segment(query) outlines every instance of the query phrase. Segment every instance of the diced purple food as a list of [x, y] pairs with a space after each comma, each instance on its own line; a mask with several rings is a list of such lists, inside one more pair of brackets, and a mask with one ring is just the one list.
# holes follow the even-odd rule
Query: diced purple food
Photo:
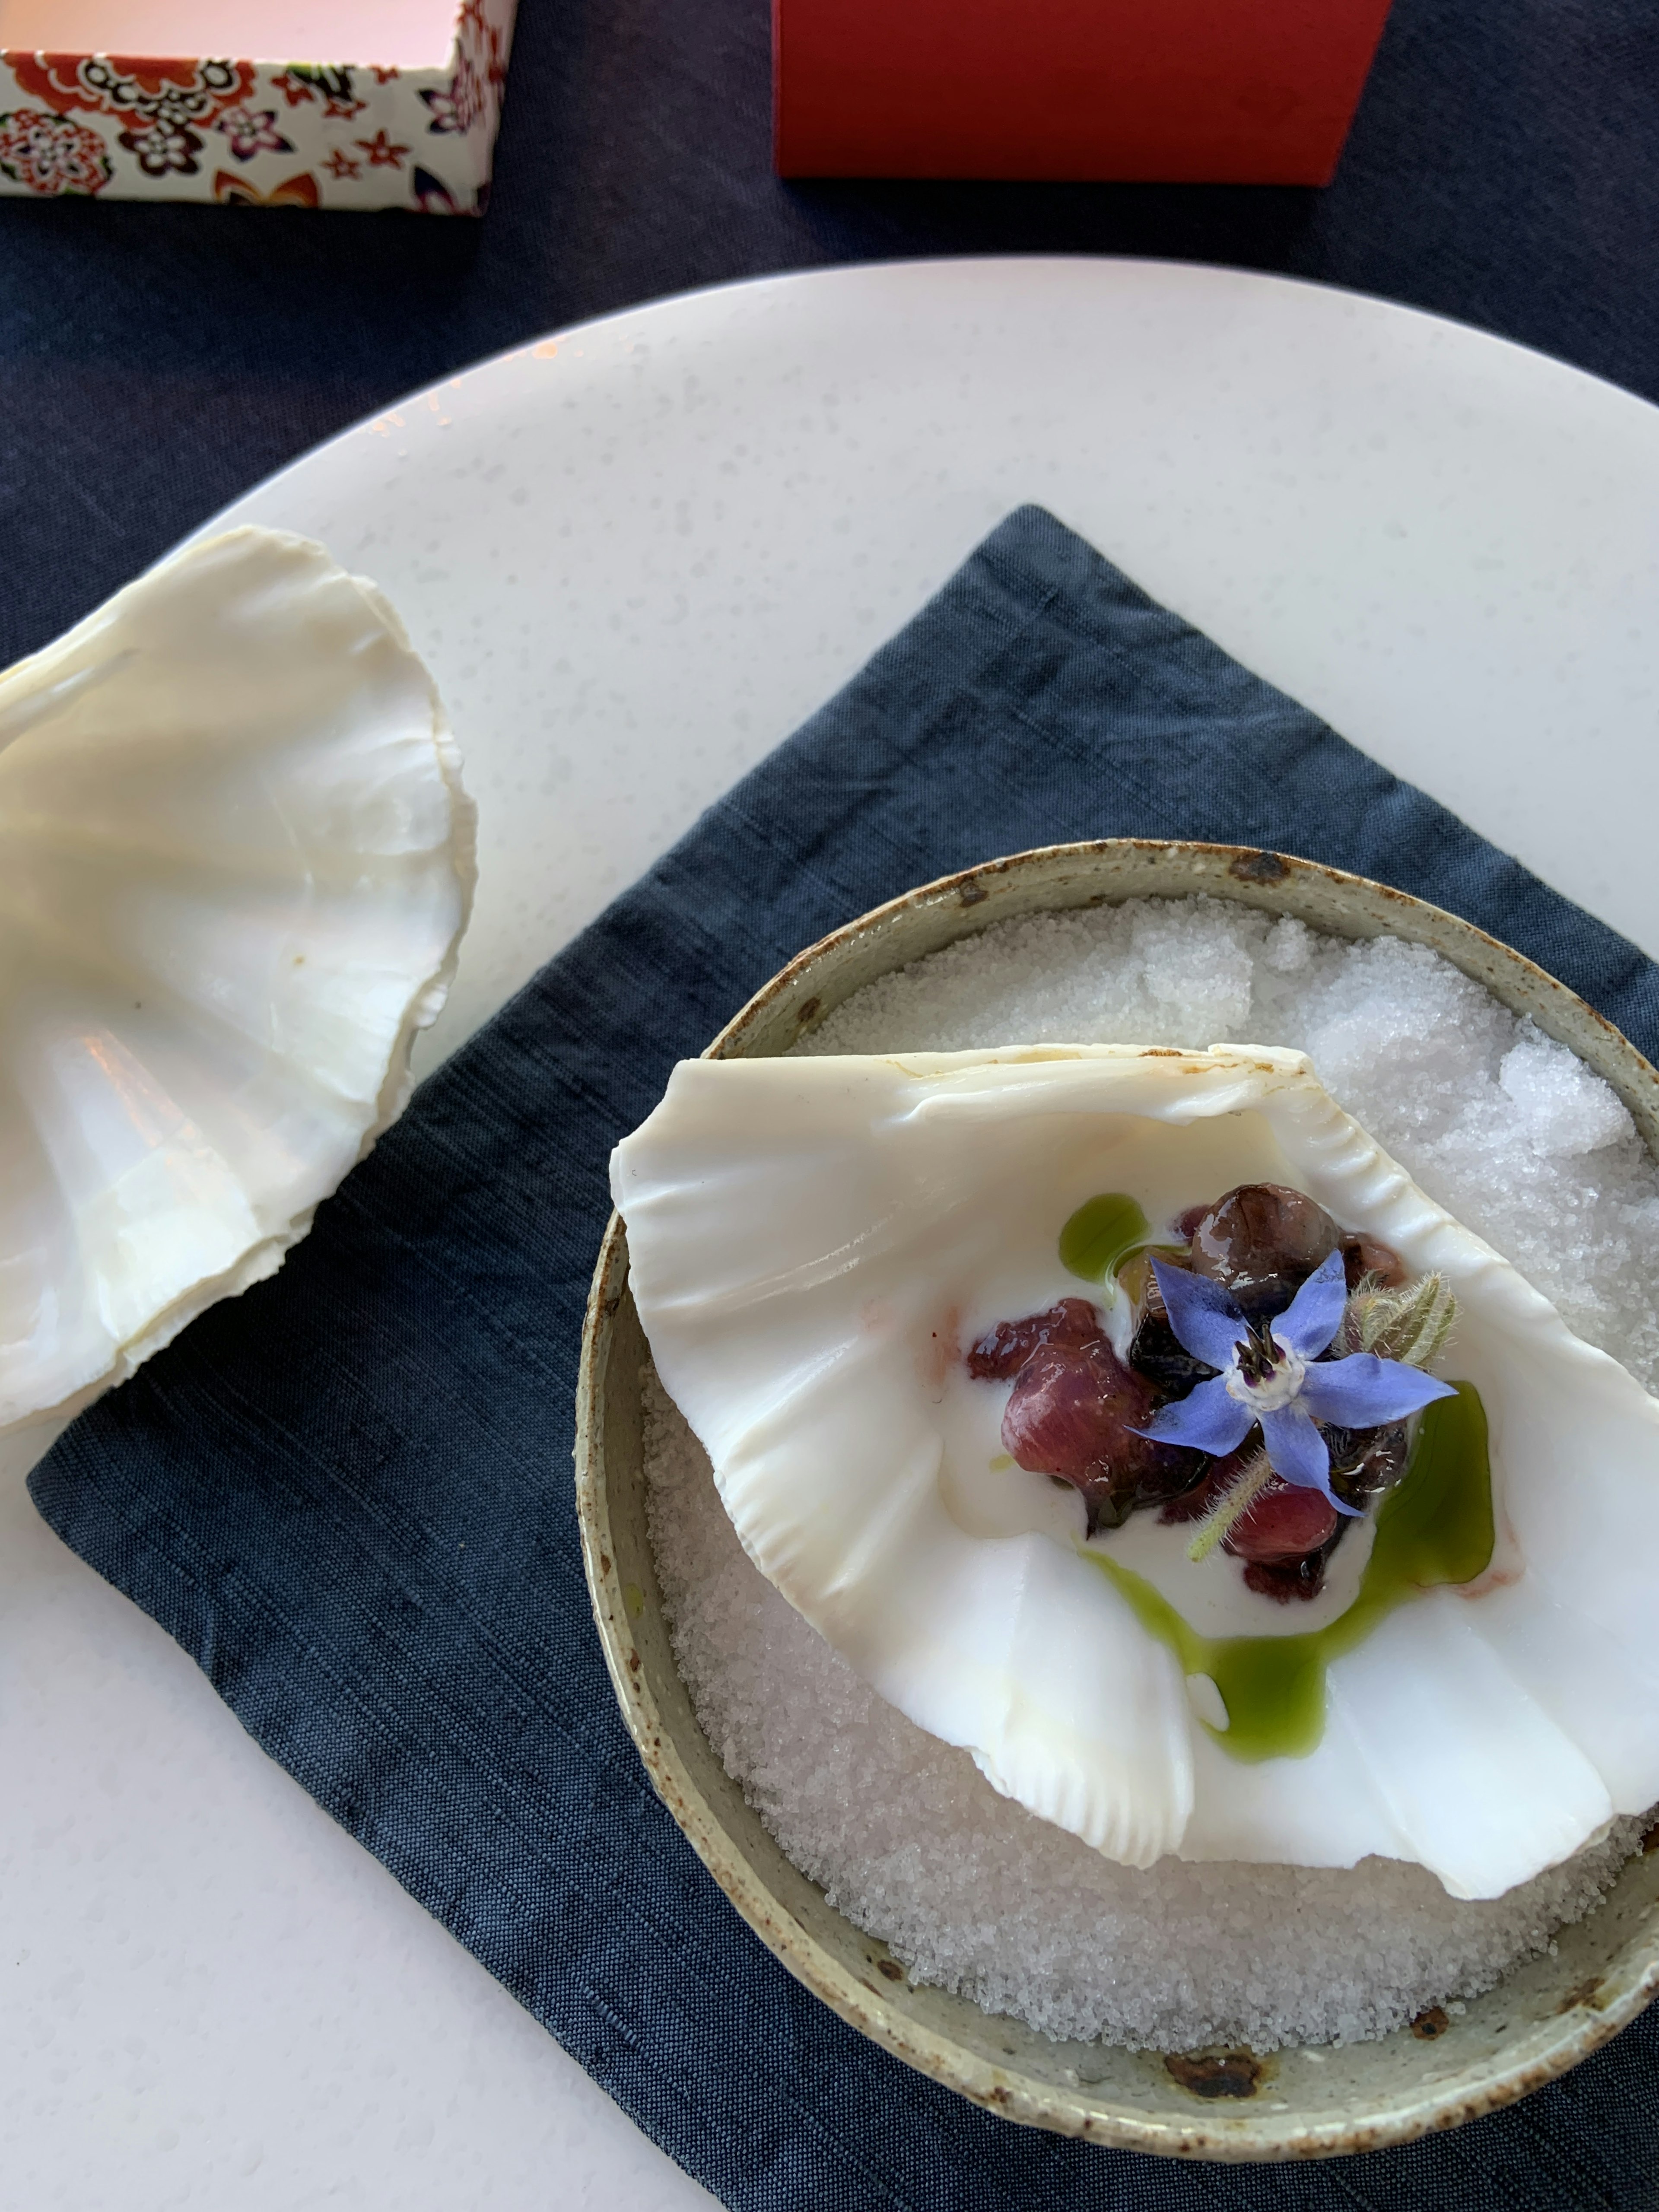
[[1104, 1319], [1094, 1304], [1080, 1297], [1066, 1297], [1043, 1312], [1017, 1322], [1001, 1322], [976, 1343], [966, 1356], [969, 1373], [976, 1378], [999, 1381], [1012, 1378], [1041, 1346], [1051, 1343], [1085, 1345], [1103, 1338]]
[[1284, 1605], [1293, 1600], [1312, 1601], [1322, 1590], [1329, 1551], [1340, 1539], [1340, 1531], [1332, 1546], [1295, 1560], [1280, 1563], [1245, 1562], [1243, 1578], [1248, 1589]]
[[[1243, 1562], [1243, 1580], [1253, 1591], [1282, 1603], [1315, 1598], [1322, 1588], [1326, 1565], [1347, 1526], [1317, 1492], [1291, 1488], [1275, 1476], [1222, 1539], [1222, 1549]], [[1249, 1441], [1236, 1452], [1212, 1462], [1202, 1480], [1188, 1492], [1165, 1503], [1158, 1514], [1161, 1522], [1196, 1522], [1208, 1516], [1259, 1454], [1260, 1445]]]
[[1164, 1502], [1158, 1517], [1162, 1524], [1198, 1522], [1206, 1517], [1224, 1497], [1261, 1449], [1256, 1442], [1249, 1440], [1237, 1450], [1222, 1458], [1212, 1459], [1200, 1480], [1187, 1491]]
[[[1114, 1351], [1100, 1310], [1083, 1297], [1066, 1297], [1041, 1313], [997, 1324], [969, 1351], [965, 1364], [975, 1378], [1013, 1383], [1001, 1426], [1004, 1446], [1019, 1466], [1076, 1487], [1085, 1498], [1089, 1533], [1119, 1525], [1137, 1508], [1157, 1507], [1164, 1522], [1200, 1522], [1218, 1504], [1261, 1448], [1258, 1433], [1220, 1461], [1138, 1435], [1160, 1407], [1182, 1397], [1215, 1372], [1185, 1350], [1172, 1330], [1145, 1252], [1119, 1273], [1138, 1314], [1127, 1364]], [[1392, 1288], [1407, 1279], [1400, 1255], [1366, 1233], [1345, 1231], [1307, 1194], [1282, 1185], [1242, 1184], [1212, 1203], [1185, 1208], [1171, 1225], [1188, 1249], [1158, 1249], [1157, 1257], [1221, 1283], [1246, 1316], [1259, 1323], [1286, 1308], [1301, 1285], [1333, 1252], [1340, 1250], [1350, 1291], [1368, 1277]], [[1315, 1597], [1346, 1523], [1319, 1491], [1290, 1486], [1275, 1475], [1222, 1537], [1223, 1549], [1241, 1560], [1249, 1588], [1280, 1603]], [[1401, 1479], [1408, 1455], [1403, 1424], [1360, 1430], [1326, 1427], [1333, 1488], [1346, 1504], [1364, 1510]]]
[[1397, 1253], [1380, 1240], [1361, 1232], [1344, 1236], [1342, 1242], [1346, 1281], [1350, 1293], [1356, 1290], [1365, 1276], [1375, 1278], [1382, 1288], [1398, 1288], [1407, 1280], [1407, 1271]]
[[1074, 1486], [1085, 1498], [1089, 1532], [1120, 1524], [1138, 1504], [1155, 1502], [1188, 1487], [1201, 1474], [1206, 1462], [1201, 1454], [1153, 1442], [1133, 1431], [1152, 1418], [1159, 1395], [1150, 1383], [1121, 1362], [1103, 1334], [1086, 1343], [1052, 1340], [1039, 1345], [1020, 1369], [1001, 1424], [1002, 1443], [1019, 1466]]
[[1293, 1565], [1328, 1545], [1341, 1517], [1318, 1490], [1288, 1486], [1275, 1475], [1236, 1521], [1223, 1539], [1224, 1548], [1234, 1556], [1261, 1565], [1280, 1566]]
[[1301, 1285], [1340, 1245], [1340, 1233], [1333, 1218], [1309, 1195], [1285, 1186], [1261, 1183], [1238, 1186], [1207, 1209], [1191, 1232], [1191, 1265], [1194, 1273], [1222, 1284], [1247, 1317], [1255, 1319], [1283, 1311]]

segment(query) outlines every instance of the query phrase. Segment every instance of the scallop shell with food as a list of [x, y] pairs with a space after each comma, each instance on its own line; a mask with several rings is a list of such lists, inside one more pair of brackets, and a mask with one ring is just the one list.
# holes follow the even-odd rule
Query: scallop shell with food
[[384, 599], [311, 542], [265, 530], [237, 529], [173, 555], [41, 653], [0, 675], [0, 1427], [81, 1404], [162, 1345], [207, 1304], [272, 1273], [325, 1197], [402, 1107], [414, 1035], [436, 1016], [452, 975], [474, 884], [473, 813], [435, 687]]
[[[1659, 1798], [1659, 1674], [1650, 1654], [1659, 1560], [1659, 1404], [1613, 1358], [1583, 1342], [1511, 1265], [1428, 1198], [1326, 1091], [1301, 1054], [1230, 1045], [1200, 1053], [1106, 1045], [872, 1058], [696, 1060], [677, 1067], [662, 1103], [612, 1158], [613, 1194], [628, 1228], [632, 1290], [659, 1375], [708, 1451], [724, 1504], [754, 1563], [854, 1668], [914, 1723], [971, 1754], [996, 1788], [1120, 1862], [1146, 1867], [1163, 1856], [1346, 1867], [1372, 1853], [1423, 1863], [1455, 1897], [1498, 1897]], [[1079, 1289], [1060, 1254], [1060, 1231], [1103, 1192], [1126, 1194], [1156, 1224], [1231, 1187], [1266, 1183], [1308, 1194], [1342, 1226], [1455, 1293], [1461, 1320], [1443, 1369], [1468, 1417], [1489, 1492], [1483, 1545], [1405, 1549], [1382, 1513], [1351, 1527], [1316, 1603], [1286, 1608], [1253, 1595], [1219, 1551], [1195, 1561], [1185, 1530], [1146, 1514], [1091, 1534], [1079, 1492], [1014, 1463], [999, 1444], [1006, 1396], [969, 1374], [963, 1353], [1009, 1316], [1038, 1313]], [[1318, 1723], [1291, 1751], [1246, 1744], [1226, 1700], [1246, 1678], [1298, 1684]], [[1385, 1604], [1369, 1593], [1382, 1546], [1418, 1563]], [[1096, 1293], [1115, 1328], [1125, 1294], [1108, 1274]]]

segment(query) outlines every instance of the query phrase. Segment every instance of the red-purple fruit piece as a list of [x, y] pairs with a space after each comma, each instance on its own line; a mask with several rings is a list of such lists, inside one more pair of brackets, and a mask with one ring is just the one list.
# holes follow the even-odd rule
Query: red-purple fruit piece
[[1200, 1479], [1182, 1492], [1164, 1501], [1158, 1518], [1164, 1525], [1196, 1522], [1206, 1517], [1220, 1501], [1238, 1478], [1247, 1462], [1256, 1457], [1260, 1449], [1259, 1439], [1251, 1437], [1230, 1455], [1212, 1461]]
[[[1318, 1492], [1291, 1489], [1275, 1477], [1223, 1539], [1223, 1549], [1244, 1561], [1244, 1580], [1248, 1588], [1279, 1603], [1315, 1598], [1322, 1586], [1326, 1563], [1340, 1532], [1337, 1516]], [[1164, 1524], [1203, 1520], [1223, 1499], [1250, 1462], [1259, 1456], [1259, 1443], [1249, 1439], [1237, 1452], [1213, 1462], [1202, 1479], [1186, 1493], [1164, 1503], [1158, 1517]]]
[[1407, 1281], [1408, 1272], [1399, 1255], [1381, 1241], [1362, 1231], [1344, 1236], [1342, 1244], [1346, 1285], [1351, 1293], [1367, 1275], [1376, 1278], [1384, 1288], [1398, 1288]]
[[1104, 1318], [1092, 1304], [1079, 1297], [1066, 1297], [1048, 1310], [1018, 1321], [1000, 1322], [972, 1347], [966, 1358], [969, 1374], [978, 1379], [1000, 1381], [1012, 1378], [1039, 1346], [1051, 1342], [1085, 1345], [1103, 1338]]
[[1001, 1425], [1002, 1442], [1018, 1465], [1074, 1486], [1085, 1498], [1089, 1532], [1120, 1525], [1137, 1504], [1154, 1502], [1191, 1486], [1204, 1468], [1202, 1455], [1153, 1442], [1133, 1432], [1152, 1418], [1159, 1395], [1146, 1380], [1122, 1364], [1103, 1335], [1086, 1344], [1052, 1340], [1038, 1346], [1018, 1372]]
[[1301, 1285], [1339, 1245], [1341, 1235], [1333, 1218], [1310, 1197], [1289, 1187], [1260, 1183], [1238, 1186], [1213, 1204], [1197, 1224], [1191, 1237], [1192, 1271], [1224, 1285], [1249, 1318], [1255, 1319], [1283, 1310]]
[[1224, 1548], [1234, 1556], [1264, 1565], [1290, 1565], [1325, 1547], [1335, 1533], [1340, 1516], [1318, 1490], [1288, 1486], [1275, 1475], [1233, 1523], [1223, 1540]]
[[1327, 1560], [1345, 1525], [1321, 1492], [1286, 1486], [1275, 1476], [1223, 1538], [1223, 1549], [1244, 1561], [1243, 1582], [1251, 1591], [1285, 1604], [1294, 1599], [1310, 1601], [1322, 1589]]
[[1322, 1550], [1297, 1561], [1282, 1564], [1249, 1562], [1244, 1565], [1243, 1578], [1248, 1589], [1283, 1605], [1295, 1599], [1309, 1602], [1318, 1596], [1323, 1587], [1328, 1553]]

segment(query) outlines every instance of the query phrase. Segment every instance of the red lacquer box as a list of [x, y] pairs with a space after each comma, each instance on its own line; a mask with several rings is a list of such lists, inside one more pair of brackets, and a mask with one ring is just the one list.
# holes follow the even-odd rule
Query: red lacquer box
[[774, 0], [775, 166], [783, 175], [1327, 184], [1333, 173], [1388, 13], [1389, 0]]

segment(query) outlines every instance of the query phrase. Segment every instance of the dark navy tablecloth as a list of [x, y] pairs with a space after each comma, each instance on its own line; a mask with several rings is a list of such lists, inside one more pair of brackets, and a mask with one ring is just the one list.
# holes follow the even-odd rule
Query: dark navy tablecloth
[[739, 2212], [1628, 2212], [1651, 2201], [1659, 2166], [1659, 2017], [1649, 2013], [1565, 2081], [1453, 2135], [1363, 2158], [1276, 2167], [1188, 2166], [1060, 2140], [988, 2116], [876, 2050], [798, 1986], [736, 1917], [648, 1789], [611, 1697], [581, 1579], [571, 1480], [572, 1401], [581, 1312], [607, 1206], [607, 1152], [656, 1103], [674, 1059], [693, 1053], [800, 945], [911, 884], [1000, 854], [1066, 839], [1131, 834], [1237, 840], [1359, 870], [1458, 910], [1553, 969], [1652, 1054], [1659, 1052], [1659, 969], [1170, 614], [1044, 512], [1016, 514], [841, 696], [756, 769], [433, 1078], [272, 1280], [216, 1308], [70, 1428], [31, 1483], [51, 1525], [181, 1641], [252, 1735], [484, 1962], [662, 2145]]
[[521, 0], [491, 214], [483, 224], [403, 216], [236, 213], [216, 208], [0, 201], [0, 664], [44, 642], [274, 466], [408, 389], [548, 328], [692, 286], [806, 264], [933, 253], [1074, 252], [1169, 256], [1280, 270], [1389, 296], [1478, 323], [1659, 398], [1659, 8], [1654, 0], [1396, 0], [1336, 183], [1328, 190], [777, 182], [770, 173], [768, 0]]
[[[983, 2122], [861, 2050], [759, 1957], [717, 1998], [737, 1938], [635, 1776], [594, 1671], [568, 1553], [563, 1410], [599, 1157], [573, 1158], [535, 1090], [544, 1080], [617, 1128], [649, 1103], [650, 1080], [596, 1075], [619, 1042], [576, 1019], [583, 983], [610, 961], [639, 989], [652, 933], [684, 958], [683, 1004], [666, 1044], [690, 1050], [796, 942], [924, 874], [1023, 842], [1109, 828], [1196, 830], [1311, 848], [1427, 890], [1534, 950], [1654, 1048], [1646, 964], [1370, 769], [1360, 817], [1245, 818], [1145, 774], [1105, 806], [1079, 751], [1061, 748], [1046, 786], [1017, 775], [1001, 805], [854, 826], [811, 778], [869, 738], [834, 722], [718, 817], [748, 872], [728, 876], [689, 846], [529, 994], [331, 1208], [271, 1299], [325, 1274], [350, 1316], [355, 1358], [320, 1459], [314, 1439], [282, 1426], [282, 1372], [238, 1364], [241, 1308], [214, 1316], [65, 1449], [41, 1496], [118, 1581], [140, 1593], [197, 1653], [249, 1724], [534, 2007], [645, 2125], [746, 2208], [1017, 2206], [1631, 2207], [1651, 2203], [1656, 2037], [1646, 2025], [1544, 2097], [1440, 2144], [1340, 2167], [1236, 2174], [1085, 2155]], [[1659, 398], [1659, 12], [1652, 0], [1397, 0], [1340, 173], [1331, 190], [780, 183], [770, 175], [767, 0], [522, 0], [491, 214], [483, 225], [378, 216], [245, 216], [210, 208], [0, 203], [0, 663], [40, 645], [268, 471], [408, 388], [544, 329], [690, 286], [802, 265], [930, 253], [1090, 252], [1170, 256], [1291, 271], [1458, 315]], [[424, 1299], [425, 1328], [525, 1293], [500, 1254], [494, 1173], [467, 1133], [504, 1114], [524, 1177], [565, 1224], [540, 1233], [546, 1296], [520, 1340], [485, 1352], [487, 1379], [544, 1391], [540, 1425], [474, 1444], [467, 1491], [402, 1398], [361, 1378], [423, 1375], [400, 1300]], [[207, 1410], [234, 1434], [292, 1439], [283, 1484], [252, 1498], [234, 1487], [209, 1531], [152, 1495], [149, 1524], [85, 1525], [68, 1479], [91, 1435], [123, 1451]], [[462, 1678], [520, 1748], [525, 1772], [461, 1786], [403, 1717], [427, 1676], [399, 1672], [438, 1613], [465, 1637]], [[445, 1583], [441, 1603], [374, 1547], [385, 1480], [414, 1534], [441, 1546], [539, 1502]], [[522, 1674], [493, 1639], [494, 1609], [544, 1573], [568, 1607]], [[351, 1662], [303, 1694], [246, 1641], [250, 1618], [278, 1648], [316, 1613]], [[641, 1880], [662, 1884], [652, 1925], [684, 1948], [675, 1974], [615, 1933], [611, 1908]], [[382, 1210], [453, 1243], [445, 1276], [368, 1237]], [[703, 2071], [732, 2026], [727, 2003], [741, 2008], [746, 2056], [720, 2113], [706, 2110]], [[346, 1548], [300, 1595], [276, 1569], [311, 1559], [319, 1526]], [[341, 1702], [377, 1754], [354, 1779], [340, 1767]], [[471, 1759], [465, 1694], [422, 1715]], [[534, 1792], [546, 1758], [576, 1762], [553, 1815]], [[295, 1315], [286, 1358], [328, 1349]], [[526, 1849], [544, 1855], [532, 1892], [514, 1872]], [[1307, 728], [1278, 707], [1265, 728]], [[783, 899], [780, 854], [801, 871]]]

